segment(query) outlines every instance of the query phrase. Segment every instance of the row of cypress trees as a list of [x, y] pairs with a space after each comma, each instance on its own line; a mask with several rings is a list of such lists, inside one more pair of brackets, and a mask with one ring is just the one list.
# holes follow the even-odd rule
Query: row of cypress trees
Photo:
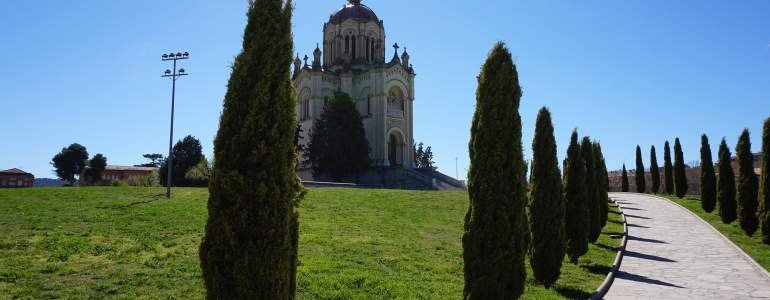
[[[674, 161], [672, 165], [670, 146], [668, 140], [664, 143], [664, 192], [669, 195], [673, 194], [682, 199], [688, 193], [688, 180], [686, 174], [686, 167], [684, 161], [684, 157], [679, 138], [676, 138], [674, 148]], [[635, 178], [636, 188], [638, 193], [647, 193], [646, 176], [641, 146], [637, 145], [636, 150], [636, 161]], [[649, 191], [653, 194], [659, 193], [661, 181], [655, 146], [652, 146], [650, 150], [650, 160], [651, 186]], [[629, 181], [625, 163], [622, 170], [621, 187], [621, 192], [629, 192]]]
[[[767, 237], [770, 233], [768, 216], [766, 201], [767, 193], [759, 189], [766, 189], [761, 183], [767, 180], [767, 163], [763, 159], [762, 172], [762, 180], [754, 173], [754, 155], [751, 150], [750, 133], [748, 129], [744, 129], [736, 146], [736, 157], [738, 168], [738, 177], [736, 181], [732, 163], [733, 159], [726, 141], [723, 137], [720, 144], [718, 161], [715, 169], [713, 165], [708, 137], [704, 134], [702, 137], [701, 156], [701, 202], [703, 210], [708, 213], [712, 212], [718, 207], [721, 220], [726, 224], [730, 224], [737, 220], [740, 226], [747, 235], [751, 236], [762, 227], [763, 242], [770, 244]], [[768, 132], [770, 125], [770, 118], [765, 124], [763, 139], [763, 158], [766, 159], [768, 146]]]
[[[579, 141], [577, 131], [573, 132], [564, 167], [564, 181], [559, 170], [556, 143], [551, 115], [547, 108], [542, 108], [538, 114], [533, 144], [533, 155], [529, 197], [526, 193], [526, 165], [521, 144], [521, 119], [518, 111], [522, 94], [516, 67], [506, 46], [499, 42], [490, 53], [478, 78], [477, 99], [469, 146], [471, 161], [468, 178], [470, 204], [465, 219], [465, 231], [463, 237], [463, 250], [465, 282], [464, 299], [516, 299], [523, 293], [526, 275], [524, 262], [528, 250], [535, 281], [549, 288], [558, 280], [564, 257], [568, 255], [575, 264], [588, 250], [588, 244], [597, 241], [607, 221], [609, 180], [604, 157], [599, 144], [586, 137]], [[526, 209], [529, 202], [529, 215]]]

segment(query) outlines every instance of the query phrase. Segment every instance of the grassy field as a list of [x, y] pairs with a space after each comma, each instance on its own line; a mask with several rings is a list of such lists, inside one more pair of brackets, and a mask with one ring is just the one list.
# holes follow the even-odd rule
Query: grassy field
[[[207, 189], [177, 189], [174, 200], [164, 200], [162, 189], [118, 188], [43, 189], [0, 190], [0, 297], [47, 299], [52, 298], [109, 298], [200, 299], [204, 293], [198, 262], [198, 249], [206, 216]], [[460, 192], [425, 192], [374, 190], [319, 189], [311, 191], [301, 206], [301, 228], [298, 291], [300, 299], [461, 299], [463, 282], [461, 235], [463, 219], [467, 206], [467, 194]], [[600, 285], [609, 269], [620, 244], [616, 235], [622, 232], [618, 214], [611, 212], [608, 226], [599, 241], [577, 266], [565, 262], [562, 278], [552, 290], [546, 290], [528, 279], [526, 299], [586, 298]]]
[[683, 199], [673, 197], [667, 197], [672, 201], [685, 207], [699, 216], [710, 224], [743, 250], [757, 262], [766, 270], [770, 270], [770, 245], [766, 245], [761, 242], [760, 233], [755, 233], [753, 237], [748, 237], [740, 227], [738, 220], [730, 224], [724, 224], [718, 214], [718, 209], [711, 213], [706, 213], [701, 207], [700, 199], [692, 195], [687, 197]]

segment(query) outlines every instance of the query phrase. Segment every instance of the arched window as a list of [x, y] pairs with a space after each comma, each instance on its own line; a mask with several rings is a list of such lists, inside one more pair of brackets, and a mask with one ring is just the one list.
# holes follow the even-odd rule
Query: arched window
[[400, 117], [404, 117], [405, 105], [404, 103], [405, 101], [404, 93], [403, 93], [399, 87], [393, 87], [389, 90], [387, 99], [388, 105], [388, 115], [393, 116]]
[[357, 49], [356, 44], [357, 39], [355, 35], [353, 35], [352, 38], [352, 56], [355, 60], [356, 56], [357, 58], [356, 53], [357, 55], [356, 50]]
[[347, 55], [350, 51], [350, 41], [349, 36], [346, 36], [345, 39], [345, 52]]

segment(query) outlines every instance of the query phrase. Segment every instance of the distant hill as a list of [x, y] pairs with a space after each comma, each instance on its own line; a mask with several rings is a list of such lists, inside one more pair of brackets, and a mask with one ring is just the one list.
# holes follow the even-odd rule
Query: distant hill
[[58, 179], [42, 178], [36, 178], [34, 181], [34, 187], [60, 187], [64, 185], [64, 182]]

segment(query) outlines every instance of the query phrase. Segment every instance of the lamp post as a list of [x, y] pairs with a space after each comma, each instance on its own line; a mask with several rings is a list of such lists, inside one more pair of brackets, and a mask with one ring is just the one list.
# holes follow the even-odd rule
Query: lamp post
[[176, 80], [180, 77], [190, 75], [186, 73], [184, 68], [177, 69], [177, 61], [189, 59], [189, 55], [188, 51], [183, 53], [178, 53], [162, 54], [162, 61], [173, 61], [173, 69], [167, 69], [162, 77], [172, 79], [172, 89], [171, 110], [169, 142], [169, 152], [166, 163], [167, 167], [167, 186], [166, 197], [171, 198], [172, 175], [173, 167], [173, 144], [174, 122], [175, 94]]

